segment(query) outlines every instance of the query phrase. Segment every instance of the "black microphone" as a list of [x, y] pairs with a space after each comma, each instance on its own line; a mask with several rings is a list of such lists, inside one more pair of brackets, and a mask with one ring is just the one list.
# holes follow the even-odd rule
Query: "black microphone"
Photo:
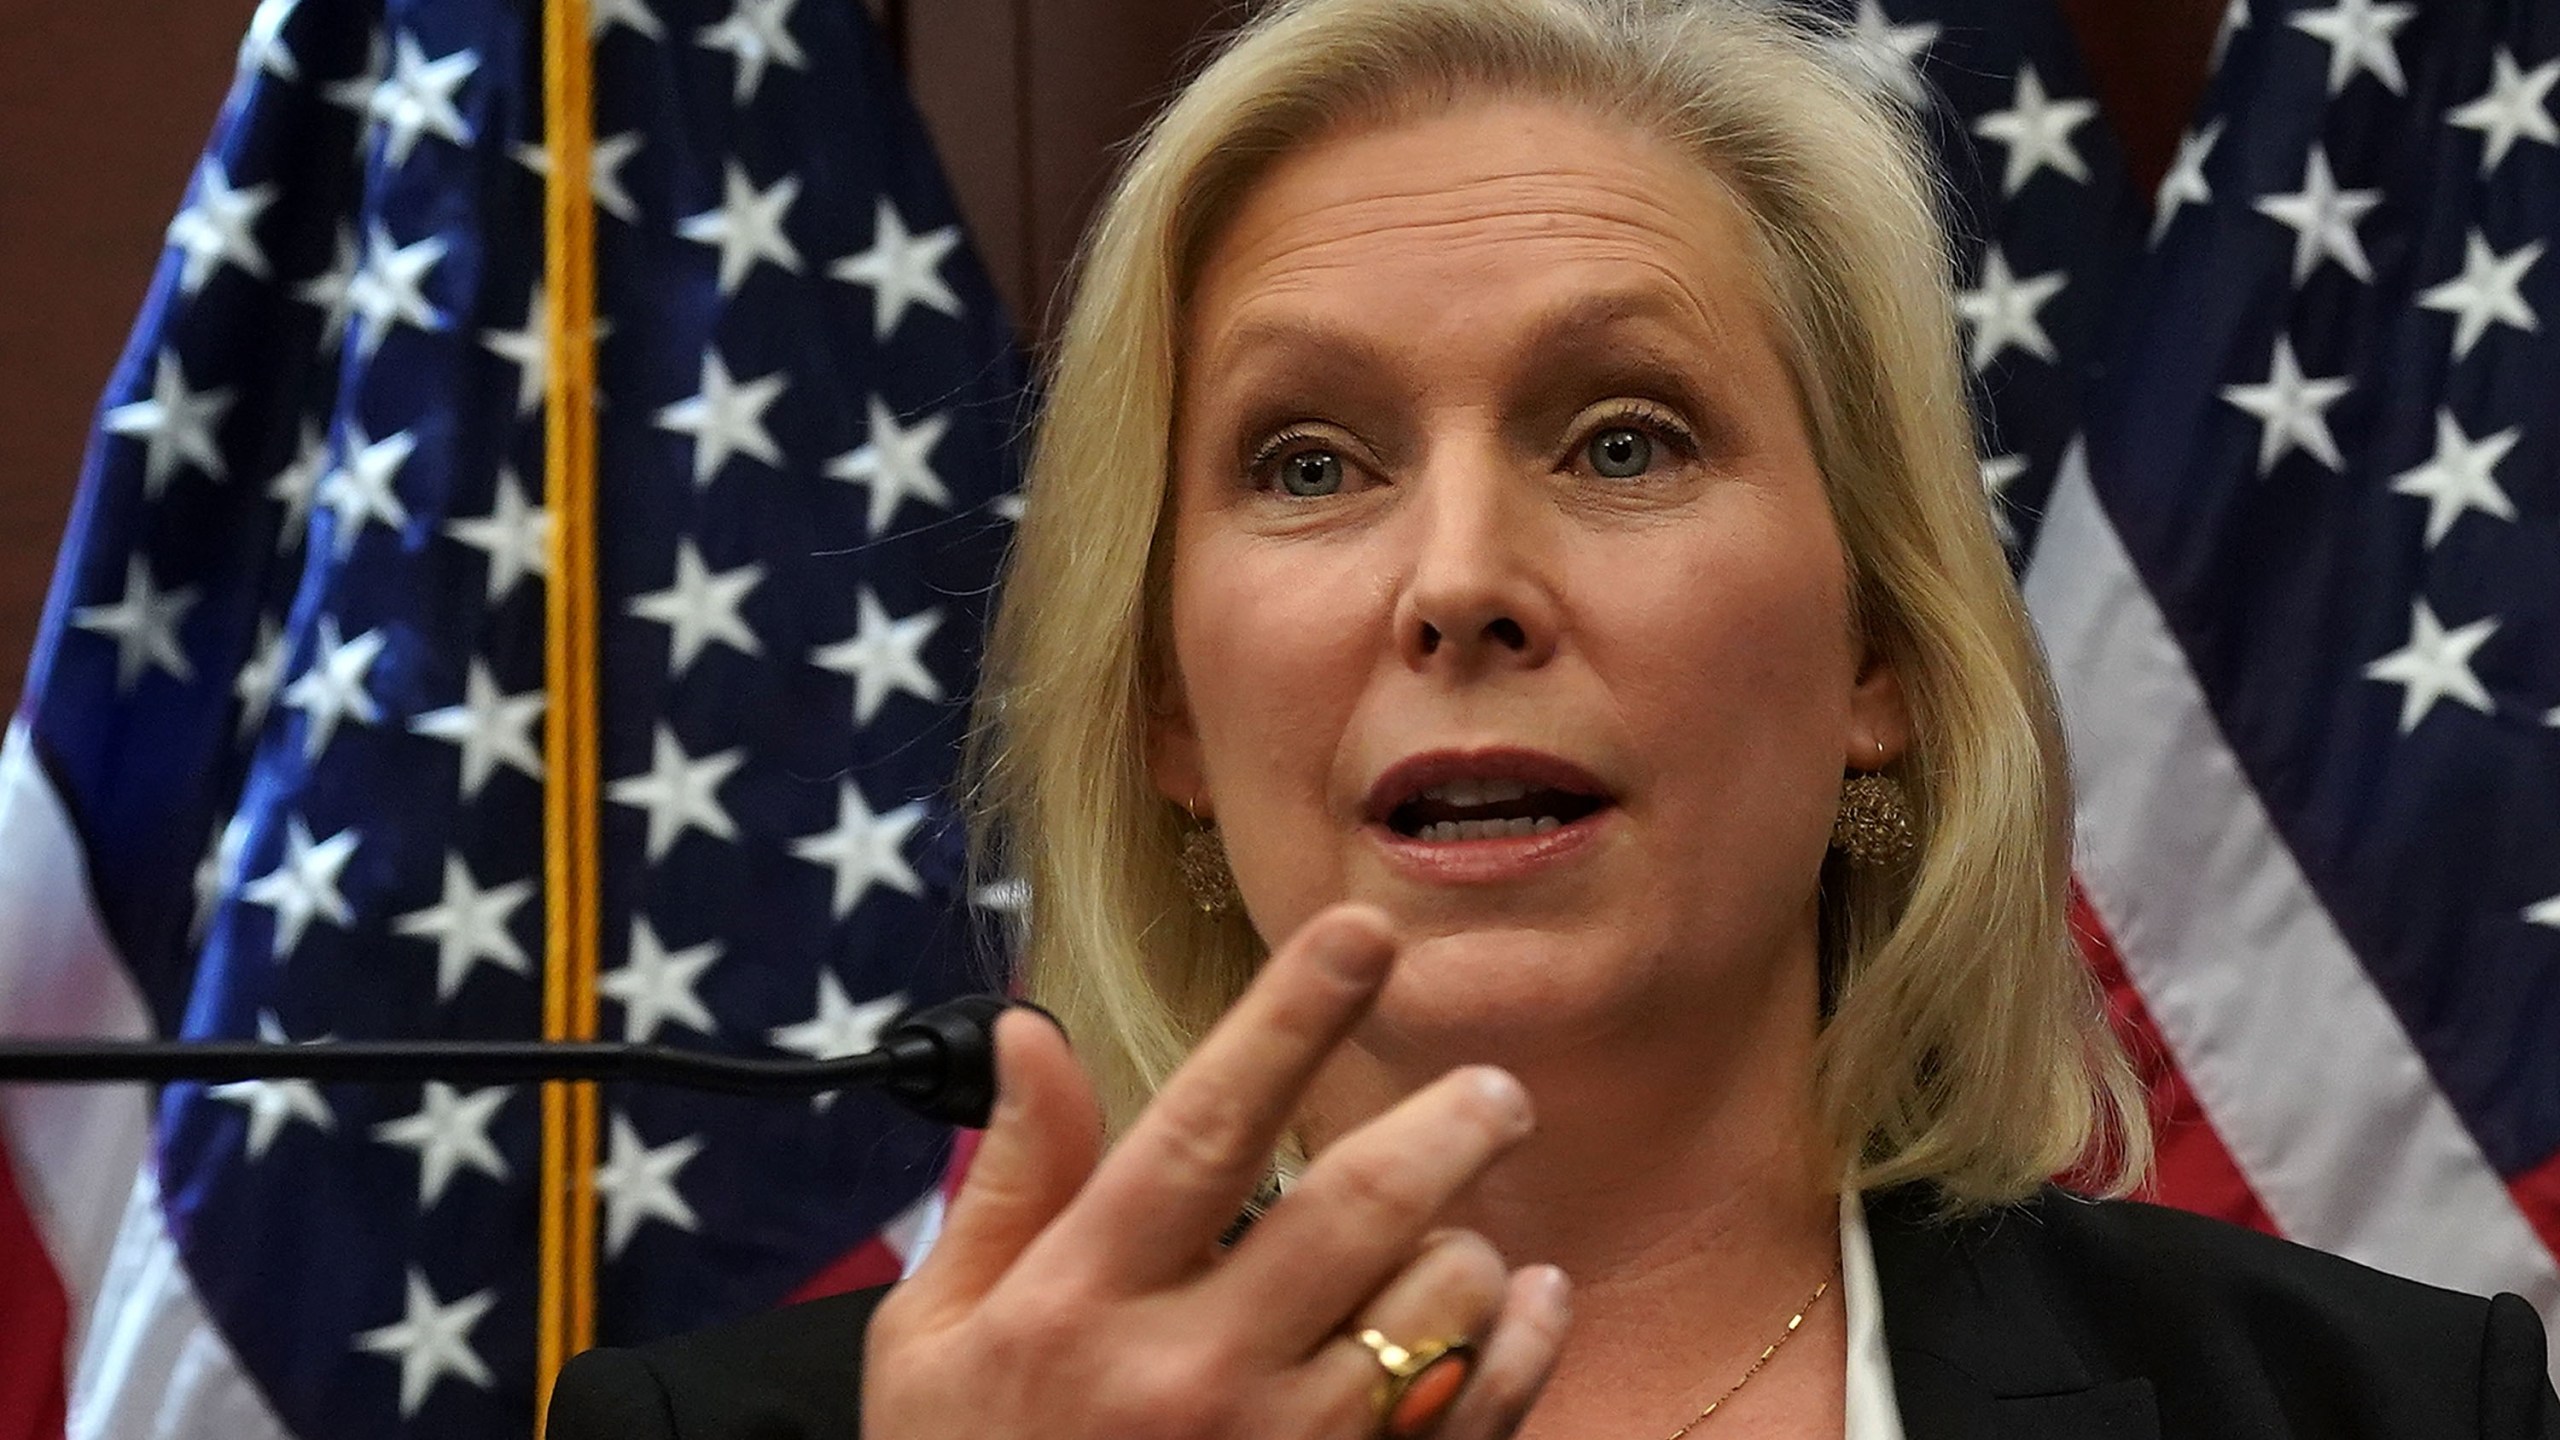
[[910, 1012], [888, 1028], [876, 1049], [822, 1061], [732, 1056], [643, 1043], [516, 1041], [352, 1041], [293, 1044], [220, 1041], [53, 1041], [0, 1043], [0, 1083], [63, 1083], [209, 1081], [292, 1078], [328, 1082], [388, 1083], [428, 1080], [498, 1083], [622, 1080], [749, 1094], [810, 1094], [852, 1088], [878, 1088], [930, 1120], [972, 1128], [986, 1126], [995, 1097], [993, 1025], [1013, 1003], [1000, 995], [974, 994]]

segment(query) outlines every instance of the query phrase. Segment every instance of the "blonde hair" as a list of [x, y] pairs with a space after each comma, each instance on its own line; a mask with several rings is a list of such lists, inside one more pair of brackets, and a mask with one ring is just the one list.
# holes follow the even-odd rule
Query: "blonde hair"
[[1835, 853], [1819, 878], [1826, 997], [1817, 1086], [1844, 1184], [1862, 1189], [1929, 1180], [1950, 1210], [2005, 1202], [2071, 1165], [2106, 1189], [2126, 1189], [2149, 1159], [2143, 1097], [2067, 933], [2069, 793], [2055, 703], [1981, 496], [1953, 328], [1948, 259], [1920, 142], [1894, 105], [1840, 70], [1812, 31], [1744, 0], [1284, 0], [1244, 28], [1145, 133], [1085, 243], [1039, 422], [1019, 532], [994, 625], [972, 755], [983, 864], [1030, 884], [1023, 960], [1030, 994], [1064, 1019], [1117, 1132], [1247, 984], [1266, 949], [1241, 914], [1201, 915], [1176, 868], [1187, 817], [1153, 789], [1146, 764], [1148, 708], [1164, 643], [1169, 471], [1182, 301], [1205, 246], [1272, 162], [1338, 129], [1488, 94], [1550, 99], [1660, 136], [1730, 191], [1747, 217], [1852, 574], [1852, 609], [1866, 645], [1896, 668], [1914, 733], [1896, 769], [1913, 800], [1921, 848], [1907, 865], [1854, 869]]

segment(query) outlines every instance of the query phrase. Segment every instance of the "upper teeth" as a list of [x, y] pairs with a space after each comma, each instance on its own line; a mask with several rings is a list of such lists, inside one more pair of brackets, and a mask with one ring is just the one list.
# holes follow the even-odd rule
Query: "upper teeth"
[[1554, 816], [1487, 820], [1446, 820], [1424, 825], [1416, 833], [1416, 838], [1429, 843], [1502, 838], [1513, 838], [1546, 833], [1559, 829], [1563, 821]]
[[1503, 779], [1464, 779], [1432, 787], [1422, 792], [1420, 798], [1452, 805], [1471, 806], [1511, 802], [1525, 798], [1529, 793], [1529, 787], [1520, 781]]

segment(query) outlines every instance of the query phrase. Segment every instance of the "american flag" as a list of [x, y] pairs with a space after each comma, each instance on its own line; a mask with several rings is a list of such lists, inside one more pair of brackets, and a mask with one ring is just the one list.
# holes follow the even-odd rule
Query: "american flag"
[[[101, 413], [29, 685], [0, 774], [0, 1033], [319, 1039], [537, 1036], [542, 946], [545, 505], [542, 65], [538, 8], [507, 0], [266, 0]], [[593, 0], [600, 395], [604, 1033], [737, 1052], [851, 1053], [906, 1007], [1002, 983], [988, 920], [967, 902], [950, 787], [986, 595], [1008, 531], [1021, 386], [1012, 337], [889, 61], [851, 0]], [[0, 1093], [0, 1371], [1, 1433], [153, 1436], [500, 1435], [532, 1428], [538, 1101], [533, 1088], [276, 1082]], [[896, 1272], [932, 1229], [949, 1134], [860, 1095], [811, 1104], [608, 1087], [600, 1171], [600, 1339], [632, 1342]]]
[[2541, 320], [2560, 295], [2546, 252], [2560, 235], [2560, 9], [2523, 0], [2234, 0], [2215, 39], [2210, 92], [2150, 205], [2134, 195], [2054, 9], [1994, 0], [1858, 0], [1840, 11], [1864, 63], [1929, 109], [1957, 193], [1966, 358], [1980, 385], [1983, 468], [2056, 671], [2076, 755], [2082, 936], [2166, 1116], [2159, 1196], [2456, 1289], [2519, 1291], [2560, 1322], [2560, 543], [2560, 345]]

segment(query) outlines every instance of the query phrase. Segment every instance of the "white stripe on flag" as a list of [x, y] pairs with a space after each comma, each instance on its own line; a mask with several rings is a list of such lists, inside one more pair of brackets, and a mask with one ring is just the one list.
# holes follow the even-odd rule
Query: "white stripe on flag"
[[[206, 1316], [166, 1233], [155, 1185], [146, 1168], [151, 1118], [144, 1090], [127, 1086], [0, 1086], [0, 1133], [14, 1156], [22, 1195], [70, 1300], [71, 1440], [173, 1440], [189, 1436], [285, 1440], [285, 1432]], [[12, 722], [0, 757], [0, 997], [0, 1037], [143, 1038], [153, 1033], [148, 1013], [92, 910], [85, 855], [21, 722]]]
[[[12, 722], [0, 754], [0, 912], [0, 1037], [144, 1038], [152, 1031], [142, 1002], [91, 910], [85, 864], [72, 827], [37, 760], [22, 723]], [[127, 1192], [146, 1152], [150, 1118], [145, 1090], [127, 1086], [0, 1086], [0, 1126], [18, 1162], [17, 1174], [28, 1208], [69, 1296], [75, 1355], [85, 1319], [97, 1299]]]
[[940, 1236], [948, 1205], [938, 1185], [927, 1192], [883, 1227], [879, 1238], [899, 1258], [901, 1278], [913, 1275]]
[[80, 1356], [70, 1389], [66, 1440], [293, 1440], [207, 1314], [165, 1226], [155, 1175], [147, 1167], [133, 1182], [108, 1277], [106, 1300]]
[[2197, 678], [2095, 497], [2080, 446], [2064, 459], [2024, 589], [2061, 689], [2079, 801], [2079, 877], [2202, 1107], [2285, 1235], [2410, 1278], [2476, 1293], [2519, 1291], [2551, 1322], [2560, 1322], [2560, 1268], [2532, 1230], [2299, 869], [2211, 714]]

